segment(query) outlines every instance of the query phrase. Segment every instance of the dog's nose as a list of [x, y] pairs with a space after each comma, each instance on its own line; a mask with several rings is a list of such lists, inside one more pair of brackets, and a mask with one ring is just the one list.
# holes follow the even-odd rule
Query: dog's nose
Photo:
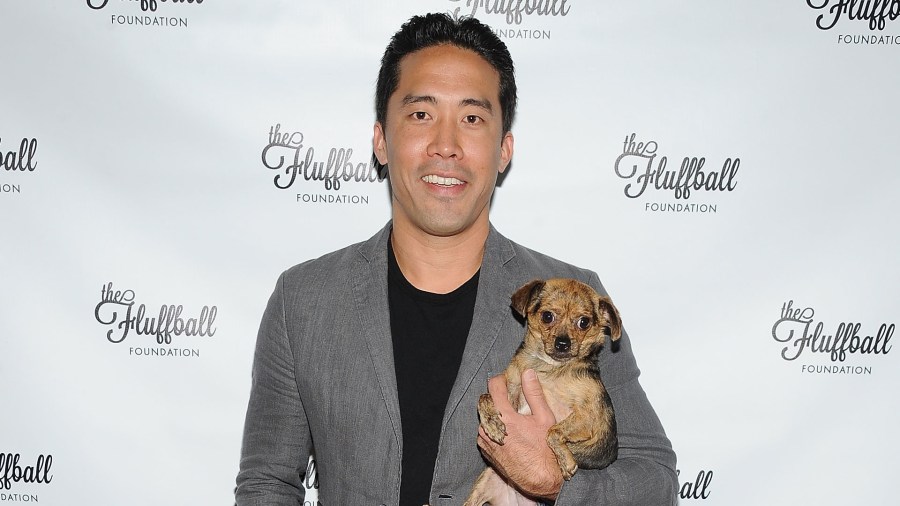
[[557, 352], [569, 352], [571, 345], [571, 339], [567, 336], [560, 336], [556, 338], [554, 346]]

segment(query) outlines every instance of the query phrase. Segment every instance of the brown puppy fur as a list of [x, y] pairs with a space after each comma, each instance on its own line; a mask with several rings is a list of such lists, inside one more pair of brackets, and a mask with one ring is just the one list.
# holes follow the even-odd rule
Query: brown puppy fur
[[[510, 403], [520, 413], [531, 413], [521, 389], [521, 375], [527, 369], [535, 370], [557, 422], [548, 432], [547, 443], [555, 454], [564, 479], [569, 480], [579, 467], [598, 469], [606, 467], [616, 459], [618, 447], [614, 414], [610, 398], [603, 385], [594, 358], [604, 342], [607, 332], [613, 341], [620, 339], [622, 326], [618, 311], [609, 299], [596, 293], [590, 286], [576, 280], [555, 278], [544, 281], [533, 281], [518, 289], [512, 297], [512, 307], [526, 319], [525, 339], [505, 371]], [[489, 466], [479, 477], [465, 506], [537, 504], [519, 493]], [[482, 426], [489, 437], [502, 445], [506, 434], [504, 425], [489, 393], [480, 397], [478, 408]]]

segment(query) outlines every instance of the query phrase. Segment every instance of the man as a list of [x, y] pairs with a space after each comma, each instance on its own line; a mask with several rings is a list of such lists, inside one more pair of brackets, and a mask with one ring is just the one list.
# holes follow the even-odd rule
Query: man
[[394, 36], [385, 53], [378, 79], [373, 143], [375, 158], [388, 169], [392, 199], [392, 221], [371, 239], [288, 269], [280, 278], [261, 323], [253, 369], [253, 383], [247, 415], [237, 493], [239, 505], [297, 504], [303, 493], [300, 477], [313, 448], [317, 459], [320, 502], [329, 505], [457, 505], [463, 502], [487, 459], [522, 491], [539, 500], [558, 504], [673, 504], [676, 492], [675, 455], [638, 381], [639, 373], [626, 334], [616, 353], [604, 349], [597, 360], [616, 411], [620, 442], [619, 459], [605, 470], [580, 470], [565, 484], [544, 437], [554, 420], [535, 378], [526, 375], [524, 387], [533, 415], [517, 415], [506, 400], [503, 381], [495, 377], [488, 386], [509, 431], [505, 445], [496, 445], [479, 433], [476, 405], [490, 378], [503, 370], [525, 333], [509, 307], [512, 292], [534, 278], [574, 277], [603, 291], [596, 274], [563, 263], [517, 245], [496, 232], [489, 222], [489, 203], [498, 175], [506, 169], [513, 154], [512, 122], [517, 101], [512, 62], [504, 44], [478, 20], [434, 14], [413, 18]]

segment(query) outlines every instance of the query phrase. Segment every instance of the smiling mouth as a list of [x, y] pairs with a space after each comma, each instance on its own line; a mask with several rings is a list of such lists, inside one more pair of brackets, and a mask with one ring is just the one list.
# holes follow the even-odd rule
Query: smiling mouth
[[450, 187], [465, 184], [464, 181], [455, 178], [449, 177], [443, 177], [435, 175], [426, 175], [421, 178], [424, 182], [441, 186]]

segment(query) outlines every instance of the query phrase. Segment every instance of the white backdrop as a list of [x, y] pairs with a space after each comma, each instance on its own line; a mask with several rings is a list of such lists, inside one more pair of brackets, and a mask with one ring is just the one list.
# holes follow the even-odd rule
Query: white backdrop
[[[0, 501], [57, 505], [231, 505], [257, 325], [278, 273], [291, 265], [369, 236], [390, 217], [386, 182], [368, 180], [375, 78], [381, 53], [391, 34], [412, 14], [436, 11], [472, 12], [500, 32], [516, 60], [520, 99], [514, 163], [495, 194], [492, 220], [501, 231], [518, 242], [598, 272], [622, 313], [643, 372], [642, 381], [678, 453], [682, 505], [896, 504], [893, 473], [900, 465], [897, 353], [892, 340], [900, 296], [900, 229], [891, 210], [900, 195], [896, 119], [900, 114], [900, 1], [875, 2], [872, 13], [834, 0], [733, 2], [413, 0], [391, 2], [55, 0], [5, 0], [0, 7], [0, 217]], [[285, 170], [295, 155], [318, 171], [350, 166], [358, 177], [334, 186], [311, 172], [292, 181]], [[144, 327], [162, 308], [169, 332]], [[846, 354], [829, 352], [835, 333]], [[143, 331], [124, 334], [128, 317]]]

